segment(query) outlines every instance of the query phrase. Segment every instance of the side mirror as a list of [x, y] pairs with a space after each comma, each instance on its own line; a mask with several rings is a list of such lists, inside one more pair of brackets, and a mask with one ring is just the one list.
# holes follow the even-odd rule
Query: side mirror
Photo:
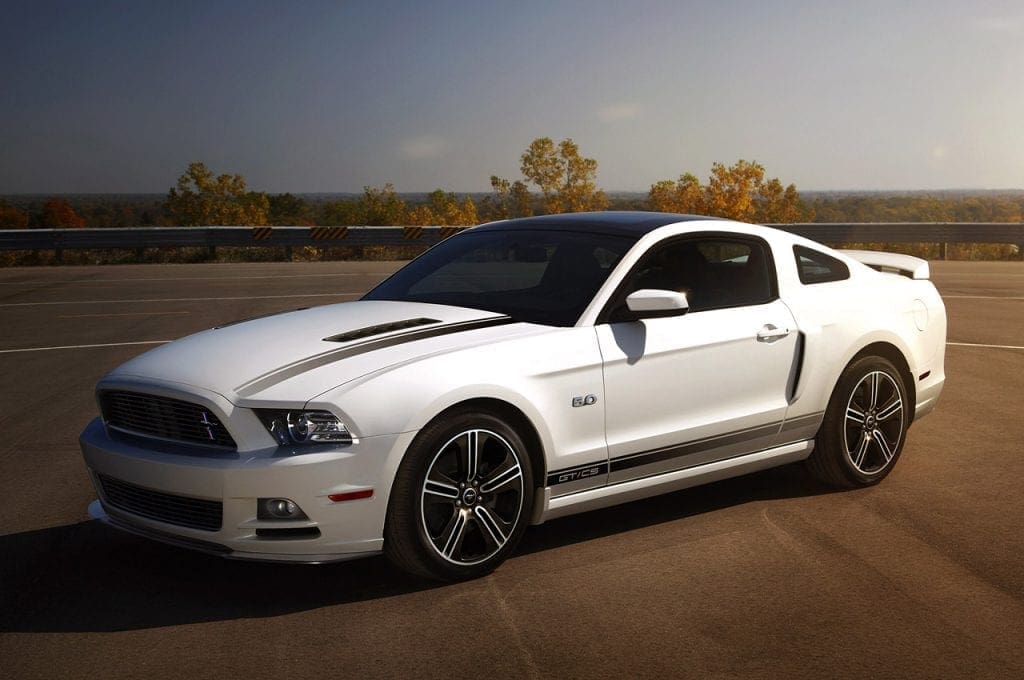
[[686, 294], [681, 292], [659, 289], [640, 289], [630, 294], [626, 299], [626, 305], [633, 318], [637, 319], [666, 317], [683, 315], [689, 310], [689, 306]]

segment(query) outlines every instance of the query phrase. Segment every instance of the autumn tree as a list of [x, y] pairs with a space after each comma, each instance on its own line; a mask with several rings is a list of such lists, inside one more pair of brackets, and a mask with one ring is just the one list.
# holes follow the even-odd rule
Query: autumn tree
[[482, 211], [485, 219], [498, 220], [531, 216], [533, 214], [532, 197], [526, 184], [520, 180], [512, 181], [492, 175], [490, 179], [493, 194], [484, 198], [481, 204]]
[[28, 227], [29, 221], [29, 214], [11, 205], [4, 200], [0, 200], [0, 229], [23, 229]]
[[177, 186], [170, 189], [165, 205], [165, 211], [176, 224], [183, 226], [251, 226], [267, 225], [269, 200], [265, 193], [247, 191], [245, 179], [239, 174], [223, 174], [216, 176], [201, 162], [189, 163], [187, 171], [178, 179]]
[[550, 137], [542, 137], [534, 140], [521, 157], [521, 171], [526, 179], [538, 187], [542, 195], [546, 213], [573, 212], [605, 209], [608, 205], [608, 199], [604, 192], [596, 187], [597, 160], [581, 156], [578, 145], [569, 137], [556, 146]]
[[397, 194], [392, 184], [388, 183], [379, 189], [368, 186], [364, 187], [364, 193], [360, 200], [362, 207], [365, 212], [365, 217], [363, 224], [373, 226], [390, 226], [401, 225], [405, 223], [407, 214], [407, 208], [405, 203]]
[[458, 226], [473, 225], [478, 222], [476, 206], [472, 200], [468, 197], [460, 201], [454, 193], [437, 189], [429, 194], [427, 203], [410, 209], [406, 222], [411, 225], [426, 225]]
[[44, 205], [41, 216], [41, 224], [44, 227], [63, 228], [84, 228], [86, 225], [86, 220], [78, 214], [66, 200], [54, 197], [49, 199]]
[[651, 209], [656, 211], [689, 214], [705, 214], [704, 191], [698, 178], [691, 173], [684, 173], [677, 181], [663, 180], [652, 185], [649, 194], [649, 202]]
[[784, 187], [778, 178], [765, 179], [765, 168], [758, 163], [740, 160], [731, 166], [715, 163], [707, 183], [702, 186], [696, 176], [687, 172], [677, 181], [665, 180], [652, 184], [648, 197], [648, 208], [658, 211], [703, 214], [742, 221], [769, 223], [789, 223], [813, 219], [813, 212], [805, 207], [793, 183]]
[[381, 188], [365, 186], [363, 195], [357, 198], [334, 201], [325, 204], [322, 211], [321, 223], [326, 226], [349, 226], [358, 225], [381, 226], [393, 226], [405, 224], [407, 219], [407, 205], [397, 194], [392, 184], [388, 183]]

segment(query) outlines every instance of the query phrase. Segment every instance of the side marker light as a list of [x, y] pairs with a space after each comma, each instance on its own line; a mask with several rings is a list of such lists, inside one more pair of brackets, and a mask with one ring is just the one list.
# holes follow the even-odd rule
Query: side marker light
[[328, 498], [333, 502], [340, 502], [363, 499], [369, 498], [373, 496], [373, 489], [366, 489], [357, 491], [329, 495]]

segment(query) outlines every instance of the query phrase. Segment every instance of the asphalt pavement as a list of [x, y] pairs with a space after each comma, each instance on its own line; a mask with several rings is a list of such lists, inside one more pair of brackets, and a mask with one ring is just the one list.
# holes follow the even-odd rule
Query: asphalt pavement
[[946, 389], [936, 411], [912, 427], [900, 463], [882, 485], [839, 493], [811, 481], [797, 465], [531, 527], [515, 555], [493, 575], [465, 584], [439, 585], [408, 578], [380, 558], [323, 566], [251, 564], [195, 554], [127, 536], [88, 520], [85, 507], [94, 498], [77, 445], [77, 434], [96, 413], [92, 387], [106, 371], [158, 343], [232, 320], [354, 298], [395, 269], [395, 263], [315, 263], [164, 265], [0, 269], [0, 678], [277, 678], [740, 677], [1022, 678], [1024, 668], [1024, 263], [932, 263], [933, 278], [946, 299], [949, 321]]

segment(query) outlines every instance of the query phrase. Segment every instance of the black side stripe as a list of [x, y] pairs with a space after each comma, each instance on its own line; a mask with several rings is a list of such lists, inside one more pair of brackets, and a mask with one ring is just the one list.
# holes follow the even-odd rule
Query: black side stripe
[[551, 472], [547, 476], [546, 481], [549, 486], [575, 481], [607, 472], [614, 472], [691, 455], [742, 442], [793, 430], [821, 421], [824, 413], [820, 412], [788, 420], [738, 431], [705, 439], [622, 456], [612, 459], [608, 463], [602, 462], [568, 468]]
[[824, 417], [824, 411], [788, 419], [784, 423], [781, 432], [786, 432], [812, 425], [821, 423]]
[[781, 421], [767, 425], [756, 427], [702, 440], [624, 456], [611, 460], [610, 470], [613, 472], [704, 452], [758, 438], [778, 434]]
[[292, 377], [328, 364], [365, 353], [414, 341], [467, 331], [509, 324], [515, 321], [509, 316], [502, 315], [487, 318], [424, 328], [402, 333], [396, 333], [380, 338], [350, 345], [303, 360], [261, 376], [235, 389], [241, 396], [246, 397]]

